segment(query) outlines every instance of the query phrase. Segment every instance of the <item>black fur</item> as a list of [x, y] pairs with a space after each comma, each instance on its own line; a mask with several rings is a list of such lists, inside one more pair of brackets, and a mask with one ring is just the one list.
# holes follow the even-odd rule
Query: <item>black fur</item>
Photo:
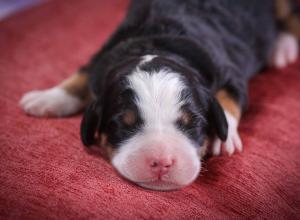
[[[118, 99], [108, 105], [109, 106], [104, 113], [103, 116], [106, 120], [104, 120], [102, 125], [102, 129], [108, 136], [108, 142], [114, 147], [119, 147], [119, 144], [126, 140], [135, 134], [142, 129], [143, 121], [139, 116], [140, 114], [134, 102], [134, 97], [135, 95], [132, 90], [124, 87], [123, 87], [119, 91], [117, 96], [119, 97]], [[128, 125], [123, 122], [122, 119], [123, 114], [128, 110], [132, 111], [136, 115], [137, 119], [135, 123], [131, 125]]]
[[101, 122], [102, 112], [102, 107], [101, 103], [100, 105], [95, 101], [89, 105], [84, 114], [84, 116], [81, 123], [81, 139], [84, 145], [87, 146], [94, 144], [95, 140], [95, 133]]
[[[187, 108], [198, 118], [200, 113], [207, 121], [196, 120], [192, 128], [184, 128], [178, 124], [194, 141], [200, 143], [209, 130], [214, 130], [221, 139], [225, 141], [227, 134], [227, 123], [222, 110], [213, 97], [217, 90], [226, 89], [236, 100], [245, 111], [247, 103], [247, 85], [249, 79], [264, 67], [270, 54], [277, 33], [273, 13], [273, 0], [184, 0], [151, 0], [145, 1], [133, 0], [129, 8], [128, 13], [123, 22], [103, 47], [81, 71], [90, 73], [90, 89], [95, 96], [98, 104], [103, 111], [98, 111], [98, 118], [102, 118], [101, 123], [97, 125], [99, 130], [108, 132], [110, 142], [117, 144], [131, 135], [134, 131], [138, 130], [142, 120], [133, 128], [126, 128], [116, 120], [117, 115], [124, 109], [123, 105], [130, 102], [131, 98], [119, 99], [126, 91], [123, 79], [137, 66], [141, 56], [151, 54], [159, 56], [142, 68], [146, 69], [167, 67], [181, 74], [184, 79], [189, 86], [189, 92], [193, 96]], [[84, 144], [89, 145], [95, 131], [95, 122], [91, 118], [91, 125], [89, 125], [91, 111], [87, 110], [82, 124], [81, 134]]]

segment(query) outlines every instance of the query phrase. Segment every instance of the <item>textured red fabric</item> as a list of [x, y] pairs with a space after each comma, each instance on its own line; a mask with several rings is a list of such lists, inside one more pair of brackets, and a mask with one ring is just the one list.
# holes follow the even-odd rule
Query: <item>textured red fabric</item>
[[0, 145], [0, 218], [25, 219], [73, 219], [77, 218], [118, 219], [300, 219], [300, 166], [299, 162], [300, 152], [300, 60], [295, 64], [281, 71], [272, 69], [268, 70], [251, 81], [250, 86], [250, 103], [249, 110], [241, 121], [240, 131], [245, 147], [244, 152], [230, 157], [212, 158], [205, 164], [205, 168], [198, 179], [190, 186], [178, 191], [168, 192], [159, 192], [142, 189], [118, 176], [110, 164], [101, 157], [85, 150], [79, 139], [79, 127], [81, 115], [62, 119], [39, 119], [26, 116], [18, 106], [18, 101], [23, 93], [33, 89], [43, 89], [55, 85], [87, 61], [90, 56], [107, 38], [124, 15], [127, 1], [119, 0], [57, 0], [19, 14], [0, 23]]

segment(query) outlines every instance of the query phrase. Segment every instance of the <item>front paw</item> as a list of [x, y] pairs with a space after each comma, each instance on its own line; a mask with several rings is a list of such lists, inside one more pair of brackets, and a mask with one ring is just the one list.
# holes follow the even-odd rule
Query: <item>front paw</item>
[[212, 153], [214, 156], [218, 156], [222, 154], [232, 155], [235, 151], [241, 152], [243, 147], [238, 131], [238, 120], [232, 115], [228, 112], [225, 111], [225, 115], [228, 123], [228, 132], [227, 141], [223, 142], [217, 137], [215, 137], [213, 141], [211, 146], [212, 148]]
[[291, 34], [287, 33], [281, 33], [275, 43], [275, 47], [273, 53], [269, 62], [270, 66], [273, 66], [277, 68], [283, 68], [290, 64], [295, 62], [297, 59], [299, 53], [299, 49], [298, 42], [297, 38]]
[[82, 100], [76, 97], [70, 95], [64, 90], [55, 86], [54, 88], [46, 90], [40, 91], [32, 91], [25, 94], [21, 99], [20, 104], [23, 109], [27, 114], [38, 117], [61, 117], [70, 115], [75, 113], [82, 108]]

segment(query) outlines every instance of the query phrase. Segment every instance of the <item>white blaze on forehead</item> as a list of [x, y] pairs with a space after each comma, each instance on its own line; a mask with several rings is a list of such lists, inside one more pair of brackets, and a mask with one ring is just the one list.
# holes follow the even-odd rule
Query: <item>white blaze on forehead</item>
[[151, 60], [157, 57], [157, 55], [145, 55], [141, 57], [143, 58], [142, 59], [140, 63], [138, 64], [140, 65], [144, 64], [148, 62], [153, 61]]
[[175, 128], [174, 123], [179, 116], [179, 111], [182, 104], [180, 99], [181, 93], [185, 86], [181, 79], [179, 74], [172, 72], [167, 69], [162, 69], [158, 72], [154, 72], [150, 73], [137, 68], [132, 74], [128, 76], [129, 87], [134, 90], [137, 96], [136, 104], [138, 108], [145, 123], [145, 129], [153, 129], [162, 131], [164, 129], [170, 129]]
[[[180, 114], [180, 108], [185, 103], [181, 99], [181, 92], [185, 89], [185, 85], [180, 75], [166, 68], [155, 72], [148, 72], [141, 69], [142, 64], [150, 61], [152, 57], [143, 58], [135, 70], [127, 77], [128, 83], [128, 87], [132, 89], [137, 96], [135, 102], [140, 112], [140, 115], [144, 122], [143, 128], [126, 141], [122, 143], [116, 154], [112, 158], [112, 163], [117, 170], [125, 177], [144, 187], [159, 190], [167, 190], [180, 188], [192, 182], [197, 176], [201, 167], [201, 163], [197, 154], [197, 150], [191, 141], [176, 127], [175, 123]], [[152, 171], [151, 164], [152, 160], [157, 160], [171, 159], [173, 163], [168, 173], [160, 177]], [[156, 185], [155, 181], [159, 178], [162, 180], [164, 185]]]

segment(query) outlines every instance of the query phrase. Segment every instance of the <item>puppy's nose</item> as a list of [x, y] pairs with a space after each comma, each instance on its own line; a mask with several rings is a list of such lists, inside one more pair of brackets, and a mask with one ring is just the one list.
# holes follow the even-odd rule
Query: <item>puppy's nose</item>
[[164, 175], [168, 173], [173, 165], [174, 165], [174, 160], [171, 158], [164, 158], [160, 159], [154, 159], [150, 160], [150, 168], [152, 172], [158, 175]]

